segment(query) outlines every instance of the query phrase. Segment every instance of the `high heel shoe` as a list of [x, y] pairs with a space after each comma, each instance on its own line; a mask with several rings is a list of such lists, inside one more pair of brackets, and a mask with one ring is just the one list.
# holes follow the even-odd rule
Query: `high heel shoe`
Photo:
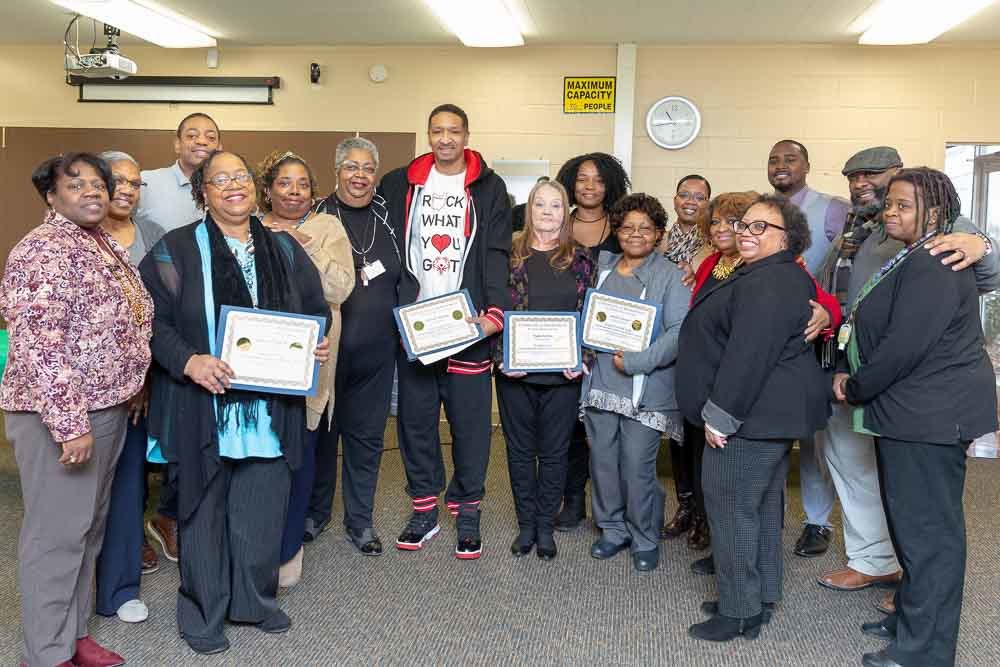
[[741, 635], [748, 640], [758, 638], [763, 621], [763, 612], [749, 618], [735, 618], [717, 615], [704, 622], [689, 626], [688, 634], [693, 638], [716, 642], [727, 642]]

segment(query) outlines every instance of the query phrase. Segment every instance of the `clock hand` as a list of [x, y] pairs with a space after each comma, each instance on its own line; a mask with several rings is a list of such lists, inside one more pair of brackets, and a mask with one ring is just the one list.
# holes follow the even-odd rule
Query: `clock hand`
[[669, 125], [684, 124], [690, 124], [694, 122], [690, 119], [677, 119], [675, 120], [656, 120], [652, 121], [652, 125], [657, 126]]
[[666, 109], [664, 109], [664, 112], [668, 119], [673, 120], [672, 117]]

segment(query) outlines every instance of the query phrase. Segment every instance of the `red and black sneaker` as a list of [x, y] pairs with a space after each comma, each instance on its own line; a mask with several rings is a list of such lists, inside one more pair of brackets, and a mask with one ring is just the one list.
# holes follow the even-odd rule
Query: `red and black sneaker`
[[398, 549], [413, 551], [419, 550], [440, 531], [438, 520], [438, 510], [436, 506], [426, 511], [413, 511], [405, 529], [397, 539], [396, 545]]
[[458, 540], [455, 552], [456, 558], [466, 560], [479, 559], [482, 552], [482, 544], [480, 534], [480, 512], [478, 503], [462, 504], [458, 512], [456, 521], [458, 536]]

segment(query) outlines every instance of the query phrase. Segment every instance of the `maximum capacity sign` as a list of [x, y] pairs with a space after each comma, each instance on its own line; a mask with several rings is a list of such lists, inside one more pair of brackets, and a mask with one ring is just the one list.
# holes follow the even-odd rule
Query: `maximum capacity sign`
[[615, 106], [616, 77], [564, 77], [564, 113], [614, 113]]

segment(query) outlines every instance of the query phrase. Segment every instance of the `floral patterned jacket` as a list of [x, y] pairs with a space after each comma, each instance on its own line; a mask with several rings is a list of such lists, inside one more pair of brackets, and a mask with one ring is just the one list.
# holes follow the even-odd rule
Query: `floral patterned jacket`
[[135, 396], [143, 385], [151, 357], [149, 345], [153, 305], [134, 267], [130, 266], [127, 252], [105, 233], [103, 238], [135, 278], [132, 304], [114, 274], [115, 270], [106, 265], [96, 241], [81, 227], [50, 210], [43, 223], [27, 234], [10, 253], [0, 287], [0, 314], [6, 319], [10, 334], [10, 355], [0, 388], [0, 407], [7, 411], [36, 411], [56, 442], [66, 442], [91, 431], [87, 412], [115, 406]]
[[[577, 302], [576, 310], [581, 312], [587, 289], [594, 286], [596, 279], [596, 263], [590, 251], [582, 246], [578, 246], [569, 269], [576, 278]], [[526, 263], [517, 268], [512, 267], [510, 271], [509, 284], [510, 299], [513, 311], [525, 311], [530, 310], [528, 295], [528, 280]], [[503, 347], [503, 335], [495, 337], [493, 348], [493, 359], [496, 369], [502, 364], [504, 356]], [[584, 363], [589, 365], [596, 355], [592, 350], [584, 348], [582, 354]]]

